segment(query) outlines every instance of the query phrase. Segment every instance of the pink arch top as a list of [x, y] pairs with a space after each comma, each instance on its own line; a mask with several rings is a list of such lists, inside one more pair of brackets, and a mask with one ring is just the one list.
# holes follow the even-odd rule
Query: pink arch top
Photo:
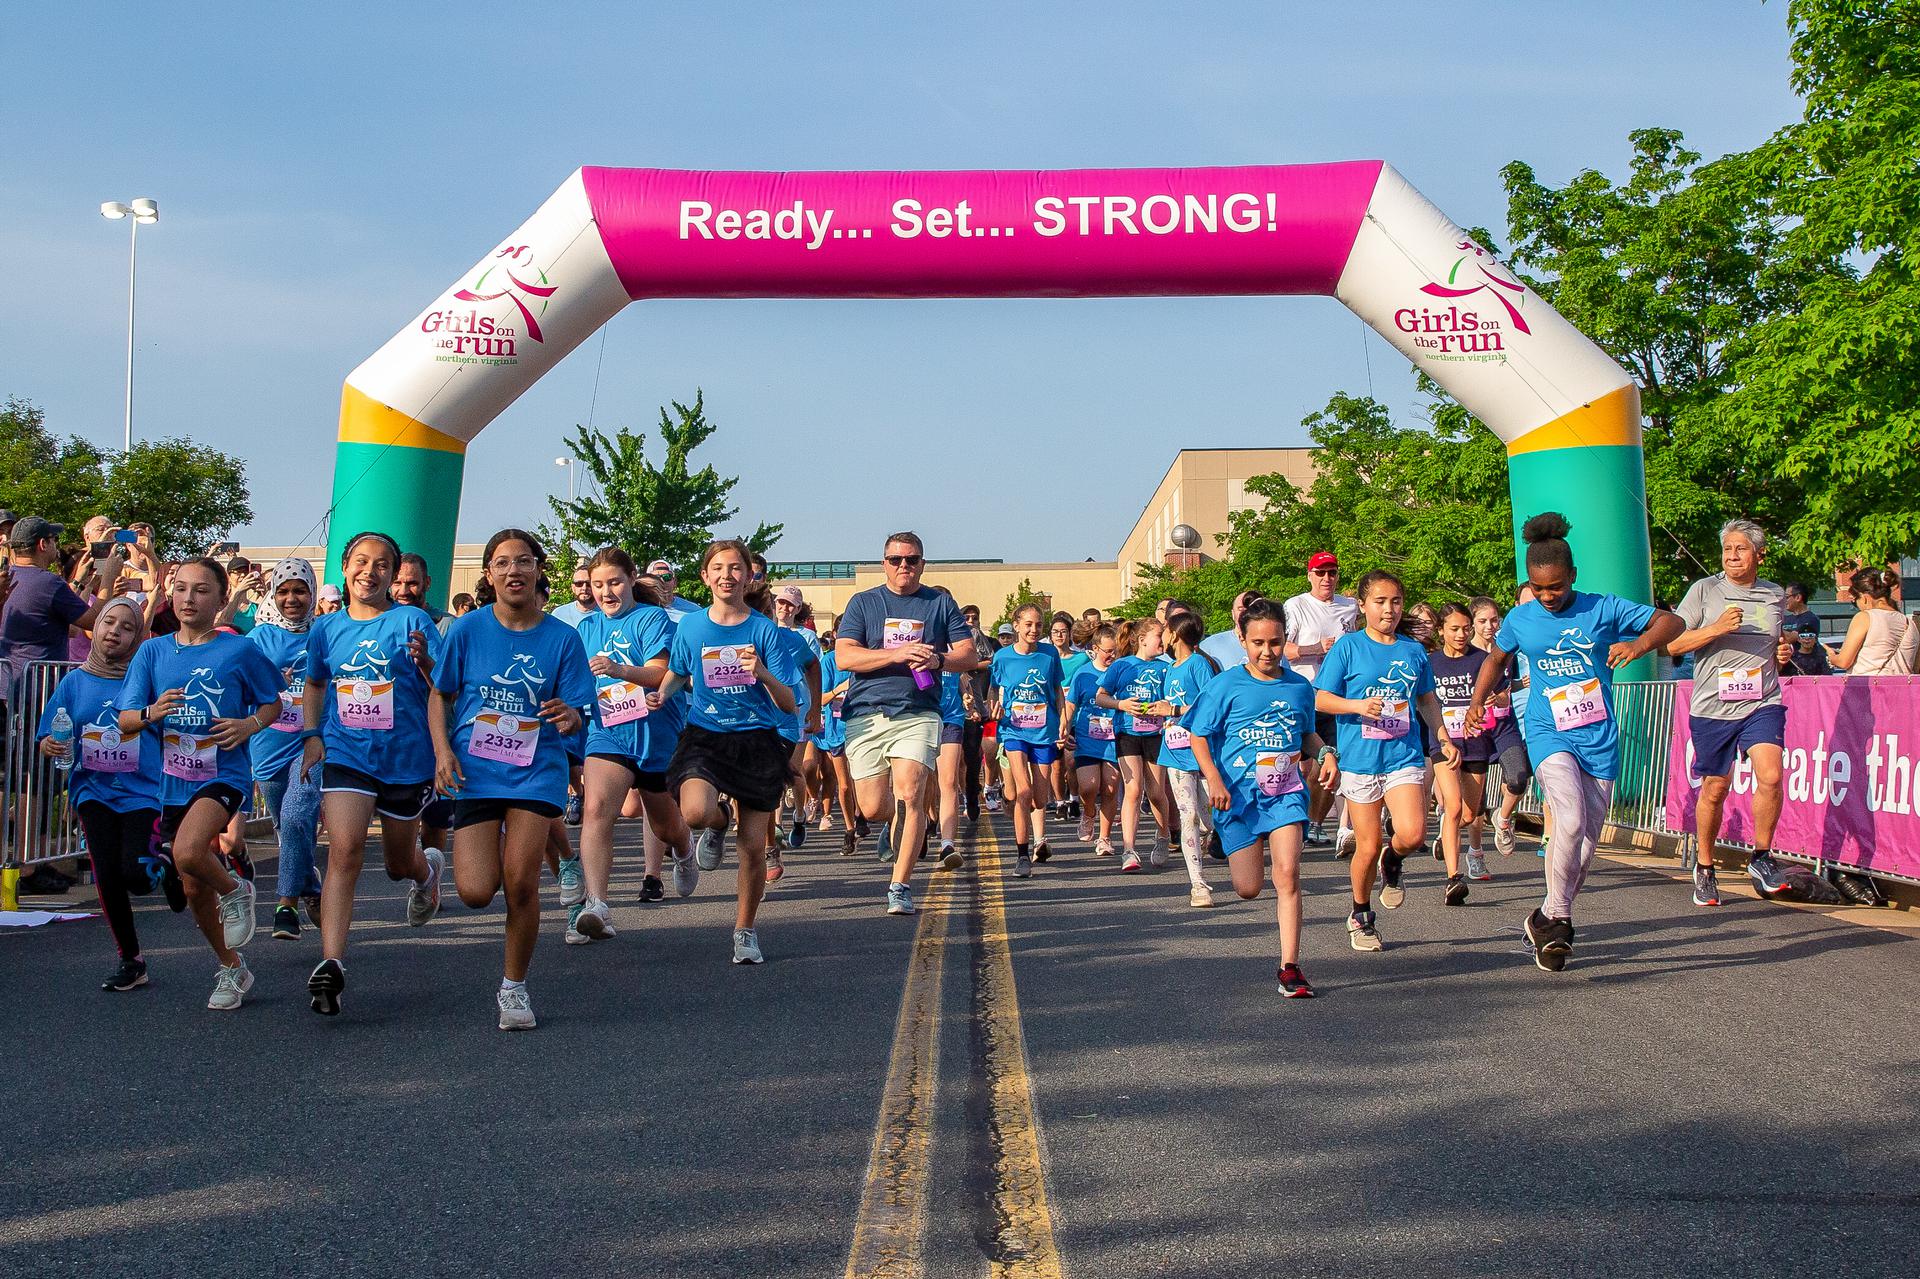
[[1118, 170], [764, 173], [584, 167], [581, 178], [607, 254], [630, 297], [1061, 297], [1144, 295], [1333, 294], [1383, 168], [1379, 160], [1310, 165]]

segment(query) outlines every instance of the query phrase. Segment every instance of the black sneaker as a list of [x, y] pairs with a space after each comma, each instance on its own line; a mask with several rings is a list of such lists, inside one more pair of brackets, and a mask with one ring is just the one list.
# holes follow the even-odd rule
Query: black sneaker
[[183, 885], [176, 867], [170, 858], [165, 862], [161, 883], [162, 892], [169, 908], [175, 913], [181, 913], [185, 911], [187, 903]]
[[298, 911], [292, 906], [283, 904], [277, 906], [274, 912], [271, 937], [280, 940], [297, 940], [301, 934], [301, 925]]
[[254, 865], [250, 855], [245, 848], [225, 857], [226, 864], [233, 875], [248, 882], [254, 882], [256, 877]]
[[975, 823], [979, 820], [980, 812], [978, 799], [968, 799], [965, 804], [965, 812], [966, 820], [970, 823]]
[[1769, 852], [1756, 852], [1749, 859], [1747, 870], [1756, 890], [1763, 896], [1774, 896], [1783, 892], [1791, 886], [1787, 874], [1787, 867], [1774, 858]]
[[316, 929], [320, 927], [322, 898], [320, 893], [302, 894], [302, 902], [308, 923]]
[[845, 831], [843, 835], [840, 855], [844, 857], [854, 856], [857, 852], [857, 837], [853, 831]]
[[1015, 870], [1015, 876], [1019, 878], [1029, 878], [1032, 873], [1032, 861], [1030, 853], [1023, 848], [1016, 851]]
[[344, 970], [338, 961], [331, 959], [323, 959], [312, 972], [308, 985], [313, 1012], [333, 1017], [340, 1012], [340, 996], [345, 986]]
[[1469, 896], [1469, 888], [1467, 878], [1463, 875], [1455, 875], [1448, 878], [1445, 890], [1445, 904], [1449, 906], [1458, 906], [1464, 904]]
[[1314, 990], [1304, 977], [1297, 964], [1283, 964], [1277, 971], [1278, 992], [1288, 998], [1310, 998], [1314, 996]]
[[664, 900], [664, 883], [658, 876], [647, 875], [643, 877], [643, 882], [638, 899], [643, 902], [655, 902]]
[[871, 833], [871, 827], [869, 821], [862, 815], [856, 815], [854, 823], [854, 834], [857, 839], [863, 840], [869, 837]]
[[1436, 840], [1429, 845], [1432, 857], [1437, 862], [1444, 862], [1444, 854], [1443, 847], [1440, 841]]
[[1533, 948], [1536, 965], [1544, 971], [1554, 972], [1562, 971], [1572, 951], [1574, 930], [1570, 920], [1548, 918], [1537, 908], [1527, 916], [1524, 927], [1527, 938]]
[[1208, 833], [1206, 852], [1211, 859], [1224, 861], [1228, 859], [1228, 855], [1224, 848], [1217, 830], [1213, 830]]
[[788, 846], [793, 849], [799, 849], [804, 845], [808, 831], [808, 824], [804, 821], [796, 821], [792, 824], [787, 840]]
[[107, 992], [126, 992], [148, 984], [147, 964], [142, 960], [134, 960], [122, 960], [113, 971], [102, 983], [100, 989]]
[[72, 887], [72, 881], [49, 866], [41, 865], [19, 879], [18, 890], [21, 895], [47, 896], [64, 894]]

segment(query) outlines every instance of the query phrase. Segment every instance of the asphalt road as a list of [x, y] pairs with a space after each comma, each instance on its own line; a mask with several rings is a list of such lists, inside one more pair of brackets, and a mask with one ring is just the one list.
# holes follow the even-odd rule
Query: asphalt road
[[[1541, 974], [1522, 951], [1518, 927], [1541, 878], [1527, 844], [1459, 910], [1440, 905], [1438, 867], [1412, 866], [1409, 904], [1381, 915], [1386, 952], [1353, 954], [1341, 931], [1344, 867], [1322, 854], [1309, 864], [1306, 968], [1321, 997], [1287, 1002], [1275, 995], [1272, 898], [1192, 911], [1178, 868], [1132, 878], [1058, 837], [1061, 854], [1030, 881], [999, 880], [990, 849], [928, 900], [945, 904], [919, 921], [883, 915], [884, 870], [822, 849], [793, 854], [762, 915], [763, 968], [728, 964], [732, 874], [709, 875], [691, 900], [637, 905], [638, 856], [623, 853], [614, 888], [618, 940], [565, 948], [555, 887], [530, 981], [540, 1030], [507, 1036], [493, 1026], [500, 913], [448, 909], [422, 931], [403, 925], [401, 893], [376, 871], [363, 880], [343, 1017], [309, 1013], [303, 986], [318, 940], [253, 942], [254, 992], [238, 1014], [205, 1012], [213, 964], [187, 923], [152, 905], [139, 914], [154, 984], [124, 996], [97, 992], [112, 952], [99, 921], [0, 932], [0, 1043], [13, 1105], [0, 1134], [0, 1275], [583, 1273], [737, 1277], [843, 1274], [873, 1198], [864, 1192], [916, 941], [944, 948], [928, 1029], [937, 1069], [907, 1127], [926, 1167], [909, 1189], [920, 1255], [898, 1273], [1110, 1276], [1451, 1275], [1910, 1275], [1920, 1216], [1920, 946], [1908, 938], [1754, 901], [1697, 911], [1675, 880], [1602, 861], [1579, 902], [1580, 945], [1566, 973]], [[1047, 1176], [1008, 1217], [1009, 1127], [1027, 1096]], [[1051, 1233], [1059, 1269], [1008, 1243], [1038, 1222]], [[1018, 1005], [992, 965], [996, 945], [1010, 952]], [[1025, 1077], [1008, 1068], [1006, 1029], [1024, 1037]], [[1004, 942], [991, 905], [1004, 892]]]

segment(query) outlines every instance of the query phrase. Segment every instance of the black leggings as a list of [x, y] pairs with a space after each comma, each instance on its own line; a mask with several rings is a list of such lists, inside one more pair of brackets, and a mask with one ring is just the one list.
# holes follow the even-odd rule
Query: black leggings
[[968, 808], [978, 810], [981, 793], [981, 778], [983, 762], [983, 725], [978, 722], [968, 722], [962, 725], [962, 741], [965, 776], [965, 797]]
[[99, 801], [90, 799], [79, 806], [78, 813], [87, 841], [99, 899], [121, 959], [138, 959], [140, 951], [130, 898], [131, 889], [140, 882], [137, 872], [141, 858], [148, 854], [160, 812], [151, 808], [122, 813]]

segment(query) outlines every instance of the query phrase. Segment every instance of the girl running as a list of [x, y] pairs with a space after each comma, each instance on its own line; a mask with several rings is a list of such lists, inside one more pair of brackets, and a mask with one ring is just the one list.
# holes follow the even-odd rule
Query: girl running
[[728, 795], [739, 805], [736, 846], [739, 857], [733, 963], [758, 964], [764, 961], [754, 926], [766, 883], [766, 852], [770, 825], [787, 783], [787, 749], [779, 731], [783, 715], [792, 715], [798, 703], [792, 689], [774, 676], [770, 661], [780, 642], [777, 625], [745, 604], [745, 594], [753, 568], [745, 543], [733, 539], [711, 543], [700, 560], [700, 573], [714, 600], [707, 610], [682, 616], [671, 648], [668, 678], [649, 697], [650, 708], [670, 703], [683, 689], [688, 692], [688, 720], [668, 769], [668, 782], [690, 827], [715, 834], [726, 824], [721, 798]]
[[[125, 992], [148, 983], [148, 970], [136, 931], [130, 895], [152, 891], [153, 879], [143, 862], [150, 857], [155, 824], [160, 817], [161, 759], [142, 733], [121, 735], [118, 707], [130, 661], [145, 639], [145, 620], [140, 604], [119, 596], [104, 603], [96, 615], [84, 664], [61, 679], [42, 713], [38, 727], [40, 753], [68, 770], [67, 796], [83, 830], [101, 907], [120, 959], [101, 985], [102, 991]], [[51, 738], [54, 717], [64, 709], [73, 727], [71, 741], [59, 744]]]
[[[677, 699], [648, 712], [646, 754], [640, 762], [649, 784], [657, 777], [660, 786], [659, 819], [643, 823], [644, 873], [657, 879], [664, 868], [669, 848], [660, 831], [671, 833], [686, 827], [678, 805], [666, 786], [665, 773], [685, 724], [686, 708], [684, 700]], [[634, 598], [640, 603], [662, 608], [670, 628], [668, 645], [682, 615], [672, 610], [673, 595], [661, 578], [643, 573], [635, 581]], [[673, 879], [676, 896], [689, 897], [696, 890], [701, 870], [690, 846], [694, 835], [688, 830], [684, 842], [673, 850]], [[630, 793], [622, 816], [634, 817], [652, 811], [646, 808], [641, 789]]]
[[1447, 870], [1445, 901], [1449, 906], [1463, 905], [1469, 896], [1468, 880], [1482, 881], [1492, 878], [1476, 851], [1462, 855], [1462, 831], [1480, 811], [1484, 796], [1487, 767], [1492, 755], [1491, 716], [1472, 737], [1467, 734], [1466, 713], [1484, 655], [1471, 646], [1472, 619], [1466, 607], [1450, 601], [1438, 610], [1440, 649], [1428, 655], [1447, 738], [1460, 753], [1458, 765], [1436, 765], [1433, 784], [1441, 805], [1440, 843]]
[[1281, 949], [1277, 991], [1288, 998], [1311, 997], [1314, 992], [1298, 965], [1303, 912], [1298, 870], [1309, 811], [1302, 770], [1305, 757], [1312, 756], [1323, 787], [1335, 786], [1339, 773], [1337, 753], [1315, 734], [1316, 694], [1312, 684], [1284, 666], [1284, 610], [1280, 603], [1262, 598], [1247, 603], [1238, 625], [1247, 661], [1209, 682], [1183, 717], [1228, 861], [1236, 894], [1248, 900], [1258, 897], [1271, 862]]
[[322, 956], [309, 978], [310, 1005], [317, 1014], [338, 1015], [345, 982], [344, 962], [358, 879], [364, 863], [368, 825], [379, 814], [385, 871], [391, 881], [411, 880], [406, 907], [407, 924], [421, 927], [439, 912], [445, 857], [439, 850], [420, 848], [419, 819], [434, 794], [434, 750], [426, 730], [429, 678], [444, 642], [430, 616], [417, 606], [395, 604], [388, 593], [401, 556], [396, 542], [381, 532], [362, 532], [350, 540], [340, 562], [346, 588], [346, 607], [318, 618], [308, 637], [301, 778], [322, 784], [322, 816], [330, 837], [321, 909]]
[[1050, 856], [1045, 827], [1047, 803], [1051, 795], [1048, 770], [1057, 757], [1062, 733], [1062, 678], [1058, 654], [1040, 645], [1041, 609], [1034, 603], [1021, 605], [1013, 615], [1014, 641], [994, 653], [989, 670], [989, 715], [998, 722], [1000, 743], [1006, 754], [1007, 799], [1011, 802], [1016, 851], [1015, 876], [1029, 878], [1034, 861], [1045, 863]]
[[215, 559], [201, 558], [176, 566], [169, 589], [169, 604], [180, 629], [142, 644], [133, 656], [118, 694], [118, 730], [123, 738], [140, 734], [140, 752], [153, 751], [161, 761], [159, 844], [169, 845], [195, 920], [221, 964], [208, 1008], [223, 1011], [239, 1009], [254, 980], [240, 952], [255, 933], [254, 883], [231, 873], [214, 851], [214, 842], [248, 796], [251, 769], [245, 743], [278, 718], [284, 679], [259, 648], [237, 634], [215, 630], [215, 619], [228, 598], [226, 572]]
[[[1450, 766], [1457, 764], [1459, 752], [1446, 738], [1426, 651], [1419, 641], [1396, 634], [1404, 608], [1404, 591], [1398, 577], [1381, 569], [1362, 576], [1355, 591], [1364, 627], [1337, 640], [1318, 670], [1316, 708], [1336, 717], [1342, 775], [1340, 788], [1356, 835], [1356, 849], [1350, 865], [1353, 907], [1347, 926], [1354, 950], [1377, 951], [1383, 947], [1370, 901], [1376, 872], [1382, 876], [1381, 904], [1390, 910], [1403, 904], [1402, 869], [1405, 858], [1423, 846], [1425, 833], [1427, 760], [1413, 726], [1416, 714], [1437, 746], [1434, 757]], [[1382, 851], [1382, 812], [1393, 818], [1392, 848]]]
[[252, 776], [264, 798], [278, 835], [278, 901], [273, 916], [272, 937], [283, 940], [297, 939], [301, 932], [299, 906], [304, 900], [310, 923], [319, 927], [322, 882], [313, 862], [322, 795], [317, 780], [301, 776], [307, 655], [317, 583], [311, 564], [303, 558], [289, 557], [277, 562], [265, 587], [254, 627], [247, 635], [289, 683], [280, 696], [280, 711], [269, 731], [255, 736], [250, 743]]
[[937, 761], [937, 793], [929, 787], [929, 800], [937, 806], [933, 816], [938, 827], [941, 843], [940, 869], [957, 870], [965, 862], [956, 845], [958, 824], [963, 798], [965, 758], [964, 735], [969, 714], [966, 687], [968, 676], [946, 670], [942, 673], [941, 728]]
[[[1064, 818], [1078, 819], [1079, 813], [1072, 783], [1070, 734], [1063, 734], [1064, 745], [1048, 769], [1049, 790], [1052, 797], [1050, 808]], [[1084, 664], [1084, 655], [1080, 654], [1074, 642], [1072, 617], [1064, 612], [1054, 612], [1048, 623], [1049, 643], [1061, 663], [1063, 688], [1079, 664]]]
[[1572, 906], [1588, 871], [1610, 803], [1619, 763], [1619, 741], [1611, 701], [1613, 670], [1666, 645], [1687, 628], [1676, 614], [1608, 594], [1588, 594], [1573, 589], [1576, 573], [1565, 517], [1551, 512], [1534, 516], [1523, 525], [1526, 570], [1535, 598], [1508, 613], [1482, 666], [1467, 717], [1468, 729], [1475, 732], [1513, 653], [1525, 653], [1538, 686], [1527, 705], [1527, 748], [1545, 802], [1554, 811], [1555, 829], [1547, 857], [1547, 892], [1542, 905], [1528, 914], [1523, 927], [1542, 971], [1562, 971], [1573, 946]]
[[1116, 632], [1112, 626], [1100, 625], [1090, 637], [1090, 661], [1075, 674], [1066, 691], [1065, 717], [1073, 726], [1076, 781], [1084, 811], [1094, 824], [1094, 855], [1113, 856], [1112, 840], [1118, 779], [1116, 713], [1096, 704], [1101, 681], [1116, 659]]
[[[1517, 657], [1500, 679], [1487, 707], [1492, 719], [1492, 757], [1500, 766], [1502, 789], [1499, 811], [1489, 824], [1484, 803], [1471, 828], [1469, 863], [1482, 850], [1482, 828], [1491, 823], [1495, 848], [1505, 856], [1514, 852], [1514, 814], [1531, 785], [1532, 771], [1520, 726], [1520, 712], [1525, 706], [1513, 684], [1517, 663]], [[1479, 657], [1490, 651], [1504, 616], [1498, 602], [1482, 595], [1469, 603], [1473, 621], [1473, 648]]]
[[1165, 677], [1164, 701], [1169, 709], [1158, 762], [1165, 768], [1180, 823], [1180, 844], [1190, 883], [1189, 905], [1200, 909], [1214, 906], [1213, 894], [1204, 877], [1203, 861], [1214, 826], [1211, 807], [1191, 742], [1191, 729], [1181, 720], [1218, 672], [1211, 658], [1197, 651], [1205, 633], [1198, 617], [1188, 612], [1177, 615], [1166, 631], [1171, 642], [1172, 667]]
[[583, 728], [582, 706], [599, 701], [582, 642], [572, 627], [542, 611], [537, 584], [546, 569], [546, 552], [532, 533], [507, 528], [490, 537], [481, 560], [495, 600], [454, 622], [437, 665], [428, 716], [438, 790], [454, 798], [453, 835], [456, 888], [462, 901], [473, 910], [487, 907], [504, 887], [506, 910], [503, 976], [495, 999], [500, 1030], [531, 1030], [537, 1025], [526, 983], [538, 931], [540, 874], [552, 824], [564, 812], [571, 766], [564, 739]]
[[857, 822], [858, 807], [854, 797], [853, 779], [845, 755], [844, 699], [851, 686], [851, 677], [840, 673], [831, 646], [823, 637], [821, 661], [821, 680], [823, 707], [821, 730], [816, 739], [816, 745], [825, 758], [826, 770], [831, 779], [829, 789], [836, 796], [842, 812], [844, 825], [841, 841], [841, 856], [855, 856], [859, 837]]
[[1115, 750], [1124, 785], [1120, 800], [1120, 818], [1125, 854], [1119, 868], [1123, 873], [1138, 873], [1143, 867], [1136, 846], [1142, 796], [1146, 796], [1158, 825], [1158, 836], [1148, 855], [1153, 867], [1165, 866], [1166, 848], [1173, 826], [1165, 803], [1165, 772], [1158, 762], [1164, 714], [1163, 693], [1168, 664], [1160, 660], [1164, 651], [1164, 625], [1155, 618], [1144, 618], [1124, 622], [1117, 637], [1117, 649], [1124, 653], [1102, 677], [1095, 703], [1101, 708], [1120, 712]]

